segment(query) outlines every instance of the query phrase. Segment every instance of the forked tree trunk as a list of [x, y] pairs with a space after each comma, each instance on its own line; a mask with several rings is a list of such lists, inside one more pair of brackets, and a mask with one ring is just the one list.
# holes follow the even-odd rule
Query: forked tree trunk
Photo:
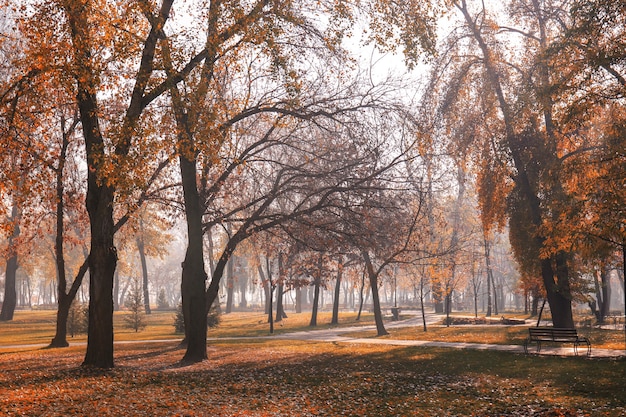
[[375, 321], [377, 330], [377, 336], [383, 336], [388, 334], [384, 326], [378, 290], [378, 274], [374, 269], [371, 259], [367, 250], [363, 250], [362, 253], [367, 269], [372, 296], [373, 305]]
[[56, 328], [55, 335], [50, 343], [49, 347], [65, 347], [69, 346], [67, 339], [67, 323], [70, 309], [83, 280], [88, 267], [88, 261], [86, 260], [81, 266], [76, 277], [75, 277], [69, 292], [66, 293], [66, 283], [64, 278], [59, 278], [58, 293], [57, 297], [58, 301]]

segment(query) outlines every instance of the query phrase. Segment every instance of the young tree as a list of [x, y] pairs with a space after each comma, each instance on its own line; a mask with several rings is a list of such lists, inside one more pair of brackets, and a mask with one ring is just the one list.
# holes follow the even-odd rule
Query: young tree
[[137, 332], [144, 329], [146, 327], [145, 316], [146, 312], [144, 306], [142, 285], [138, 279], [134, 279], [132, 284], [130, 293], [125, 301], [125, 305], [129, 312], [124, 316], [124, 320], [127, 327]]

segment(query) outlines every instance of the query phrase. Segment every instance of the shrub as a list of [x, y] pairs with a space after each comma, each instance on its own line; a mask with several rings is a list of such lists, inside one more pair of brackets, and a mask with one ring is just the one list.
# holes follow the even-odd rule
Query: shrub
[[67, 330], [72, 338], [77, 334], [87, 333], [88, 327], [88, 317], [89, 313], [88, 304], [80, 303], [74, 301], [71, 306], [68, 314], [67, 325]]
[[165, 290], [162, 288], [159, 293], [157, 301], [157, 308], [161, 310], [166, 310], [170, 308], [166, 295]]
[[[207, 316], [207, 327], [212, 328], [217, 327], [221, 321], [221, 308], [219, 303], [215, 303], [210, 310]], [[185, 332], [184, 319], [182, 308], [182, 303], [179, 303], [177, 309], [176, 316], [175, 314], [174, 321], [175, 333], [181, 333], [181, 334]]]

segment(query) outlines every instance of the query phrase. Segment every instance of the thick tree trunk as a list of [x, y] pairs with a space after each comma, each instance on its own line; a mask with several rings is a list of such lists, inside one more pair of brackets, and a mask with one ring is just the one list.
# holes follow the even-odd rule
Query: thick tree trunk
[[207, 318], [208, 308], [205, 294], [207, 276], [205, 270], [203, 252], [202, 213], [196, 179], [196, 160], [187, 158], [188, 152], [182, 151], [179, 158], [183, 189], [187, 225], [188, 245], [183, 265], [181, 287], [182, 303], [185, 326], [185, 338], [187, 342], [187, 349], [182, 361], [186, 363], [195, 363], [207, 359], [206, 343], [207, 331]]
[[18, 262], [17, 253], [8, 258], [6, 263], [4, 297], [1, 311], [0, 312], [0, 321], [12, 321], [17, 302], [16, 281], [16, 272], [18, 268]]
[[317, 326], [317, 322], [318, 308], [320, 296], [320, 282], [321, 278], [317, 276], [314, 280], [314, 295], [312, 303], [312, 308], [311, 317], [309, 325], [311, 327]]
[[[571, 306], [571, 299], [569, 289], [569, 282], [566, 280], [560, 283], [555, 280], [554, 270], [552, 266], [552, 259], [543, 259], [541, 263], [542, 276], [547, 295], [547, 300], [551, 310], [553, 324], [555, 327], [574, 328], [573, 316]], [[562, 254], [557, 255], [557, 270], [566, 268], [565, 261]], [[562, 270], [560, 274], [567, 274], [566, 270]], [[558, 268], [559, 264], [562, 268]]]
[[113, 241], [114, 233], [113, 210], [113, 190], [109, 187], [99, 185], [99, 180], [92, 175], [87, 197], [87, 209], [90, 217], [91, 235], [91, 248], [88, 260], [90, 278], [89, 283], [89, 316], [87, 349], [83, 365], [101, 368], [110, 368], [114, 367], [113, 350], [113, 279], [117, 263], [117, 253]]
[[14, 242], [20, 235], [19, 221], [20, 211], [15, 201], [12, 207], [10, 220], [14, 223], [13, 232], [8, 241], [8, 247], [9, 255], [6, 260], [5, 278], [4, 295], [2, 307], [0, 314], [0, 321], [11, 321], [13, 318], [17, 302], [16, 279], [16, 275], [18, 267], [18, 256], [14, 246]]

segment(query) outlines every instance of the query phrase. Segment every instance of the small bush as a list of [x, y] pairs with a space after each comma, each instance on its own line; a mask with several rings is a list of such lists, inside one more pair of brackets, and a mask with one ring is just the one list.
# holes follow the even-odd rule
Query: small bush
[[162, 288], [159, 293], [157, 301], [157, 308], [160, 310], [166, 310], [170, 308], [166, 295], [165, 290]]
[[[221, 308], [219, 303], [215, 303], [208, 313], [207, 318], [207, 327], [212, 328], [217, 327], [221, 321]], [[177, 309], [176, 316], [175, 314], [174, 321], [175, 333], [180, 334], [185, 332], [184, 318], [182, 308], [182, 303], [179, 303]]]
[[87, 333], [88, 327], [89, 313], [88, 304], [80, 303], [74, 301], [71, 306], [68, 314], [67, 325], [67, 330], [71, 338], [78, 334], [82, 334]]

